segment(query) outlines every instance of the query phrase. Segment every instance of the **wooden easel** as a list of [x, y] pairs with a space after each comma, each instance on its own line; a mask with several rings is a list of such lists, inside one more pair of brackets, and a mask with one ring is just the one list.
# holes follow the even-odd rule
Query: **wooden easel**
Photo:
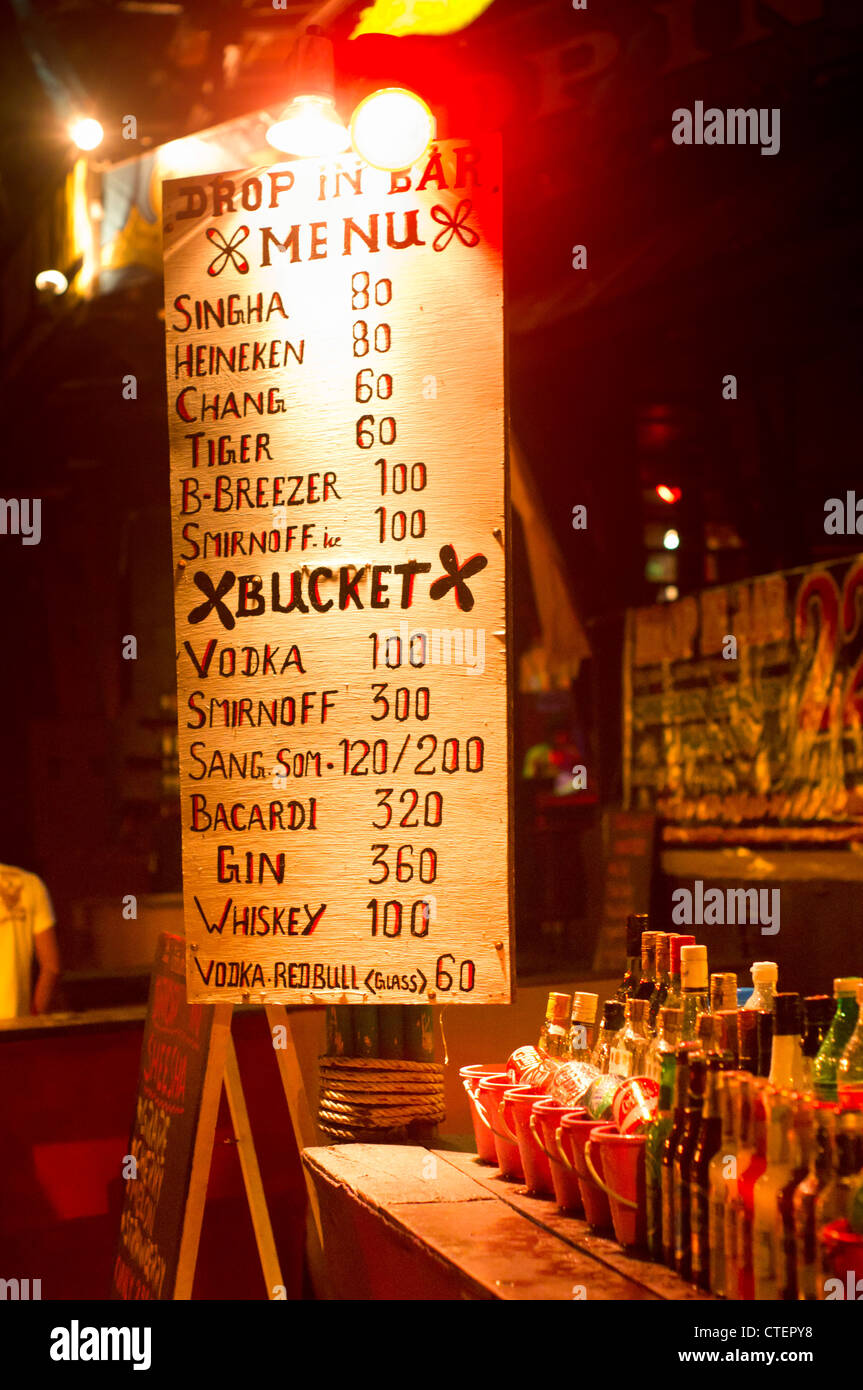
[[[173, 1298], [177, 1300], [191, 1300], [221, 1092], [223, 1081], [231, 1115], [241, 1168], [265, 1284], [272, 1298], [274, 1288], [284, 1285], [257, 1158], [231, 1030], [233, 1004], [215, 1004], [188, 1187]], [[278, 1026], [284, 1029], [285, 1046], [274, 1049], [295, 1138], [299, 1151], [318, 1142], [316, 1128], [302, 1078], [289, 1014], [284, 1006], [267, 1006], [265, 1010], [271, 1037]], [[306, 1172], [305, 1177], [311, 1220], [306, 1223], [306, 1254], [313, 1286], [318, 1296], [327, 1297], [327, 1291], [320, 1212], [314, 1185]]]

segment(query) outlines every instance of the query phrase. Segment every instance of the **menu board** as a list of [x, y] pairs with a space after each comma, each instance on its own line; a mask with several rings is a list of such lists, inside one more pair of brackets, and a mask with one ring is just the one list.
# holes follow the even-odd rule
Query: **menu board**
[[347, 155], [164, 183], [164, 248], [187, 975], [190, 999], [307, 1003], [509, 1002], [511, 994], [506, 523], [499, 140], [437, 142], [412, 170], [389, 174]]
[[127, 1301], [172, 1299], [208, 1051], [213, 1010], [204, 1004], [189, 1004], [186, 998], [183, 939], [163, 932], [158, 940], [143, 1038], [141, 1064], [130, 1150], [137, 1171], [127, 1178], [119, 1247], [114, 1263], [111, 1297]]
[[630, 807], [655, 810], [663, 820], [666, 843], [724, 842], [841, 843], [861, 838], [863, 819], [863, 625], [863, 557], [858, 555], [801, 569], [771, 574], [704, 591], [677, 602], [629, 611], [624, 656], [624, 786]]

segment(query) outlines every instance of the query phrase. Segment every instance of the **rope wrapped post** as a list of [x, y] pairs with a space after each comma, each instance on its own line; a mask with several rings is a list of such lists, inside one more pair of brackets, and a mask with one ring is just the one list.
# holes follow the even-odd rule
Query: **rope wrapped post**
[[400, 1059], [323, 1057], [320, 1061], [321, 1083], [318, 1117], [320, 1128], [334, 1139], [342, 1141], [372, 1142], [399, 1137], [418, 1121], [430, 1128], [444, 1118], [444, 1070], [441, 1065]]

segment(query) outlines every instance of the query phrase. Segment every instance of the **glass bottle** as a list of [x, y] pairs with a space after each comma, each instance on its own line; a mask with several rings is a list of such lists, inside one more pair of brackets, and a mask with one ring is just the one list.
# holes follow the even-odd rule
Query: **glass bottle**
[[717, 1077], [718, 1099], [721, 1122], [720, 1146], [710, 1161], [708, 1171], [709, 1211], [710, 1290], [717, 1296], [726, 1296], [725, 1263], [725, 1220], [729, 1189], [728, 1184], [730, 1174], [736, 1172], [737, 1156], [737, 1140], [735, 1134], [735, 1102], [740, 1078], [737, 1072], [726, 1072]]
[[611, 1055], [617, 1043], [618, 1035], [622, 1033], [625, 1023], [624, 1003], [617, 999], [604, 1002], [602, 1017], [597, 1034], [596, 1042], [591, 1059], [593, 1065], [603, 1074], [609, 1074]]
[[[753, 1225], [752, 1232], [754, 1297], [757, 1301], [776, 1300], [780, 1297], [780, 1280], [784, 1263], [784, 1233], [778, 1208], [778, 1194], [791, 1177], [792, 1170], [790, 1136], [793, 1109], [791, 1092], [785, 1089], [765, 1090], [763, 1096], [767, 1114], [766, 1167], [753, 1186]], [[774, 1004], [782, 997], [776, 996]]]
[[825, 1281], [830, 1272], [824, 1266], [820, 1235], [823, 1226], [846, 1216], [847, 1202], [852, 1180], [861, 1165], [861, 1127], [863, 1123], [863, 1114], [859, 1111], [846, 1111], [838, 1115], [834, 1135], [834, 1162], [831, 1174], [815, 1200], [816, 1258], [816, 1296], [819, 1301], [825, 1298]]
[[540, 1032], [537, 1049], [543, 1056], [565, 1059], [568, 1033], [568, 1023], [571, 1000], [571, 995], [554, 992], [549, 992], [545, 1021]]
[[708, 1060], [698, 1051], [690, 1056], [687, 1098], [680, 1136], [675, 1151], [672, 1170], [674, 1227], [674, 1269], [685, 1279], [690, 1279], [692, 1270], [691, 1183], [693, 1158], [702, 1116]]
[[772, 1086], [781, 1089], [800, 1090], [803, 1084], [803, 1061], [801, 1037], [803, 1024], [801, 999], [798, 993], [783, 992], [774, 994], [773, 1009], [773, 1032], [769, 1081]]
[[725, 1297], [732, 1299], [739, 1298], [742, 1255], [740, 1240], [742, 1229], [742, 1197], [740, 1191], [740, 1176], [751, 1160], [753, 1151], [752, 1108], [757, 1081], [747, 1072], [741, 1071], [737, 1074], [738, 1082], [734, 1092], [733, 1151], [734, 1161], [729, 1167], [725, 1182], [726, 1202], [724, 1216], [725, 1276]]
[[585, 992], [576, 992], [573, 997], [567, 1046], [567, 1056], [570, 1060], [590, 1062], [593, 1050], [593, 1032], [598, 1003], [598, 994]]
[[629, 914], [627, 919], [626, 936], [626, 953], [627, 959], [626, 970], [622, 981], [616, 992], [616, 998], [623, 1001], [632, 996], [640, 979], [641, 963], [641, 945], [642, 935], [649, 927], [649, 914]]
[[778, 965], [774, 962], [755, 962], [751, 968], [751, 972], [753, 983], [753, 992], [743, 1007], [748, 1010], [763, 1010], [772, 1011], [772, 1002], [778, 978]]
[[751, 1144], [751, 1158], [739, 1174], [737, 1211], [738, 1231], [737, 1245], [738, 1261], [738, 1297], [747, 1300], [754, 1299], [753, 1238], [754, 1194], [755, 1184], [765, 1170], [767, 1161], [767, 1120], [765, 1102], [765, 1082], [759, 1079], [754, 1085], [750, 1112]]
[[779, 1264], [777, 1276], [778, 1298], [784, 1301], [797, 1301], [796, 1237], [793, 1205], [794, 1193], [809, 1171], [814, 1140], [814, 1103], [809, 1096], [799, 1095], [794, 1097], [790, 1133], [790, 1173], [786, 1181], [779, 1188], [776, 1198], [780, 1237], [778, 1250]]
[[804, 1029], [802, 1043], [803, 1065], [803, 1083], [801, 1088], [804, 1093], [814, 1092], [814, 1069], [815, 1059], [825, 1038], [832, 1020], [835, 1006], [831, 997], [826, 995], [805, 996], [803, 1003]]
[[[663, 1259], [662, 1226], [662, 1149], [672, 1126], [676, 1066], [676, 1049], [669, 1048], [661, 1053], [660, 1090], [656, 1115], [648, 1130], [645, 1145], [645, 1179], [648, 1249], [652, 1258], [657, 1261]], [[662, 1010], [662, 1014], [681, 1014], [680, 1010]], [[668, 1024], [664, 1022], [664, 1036], [668, 1038]]]
[[697, 1018], [709, 1010], [707, 948], [702, 945], [684, 945], [681, 951], [681, 983], [684, 1013], [682, 1031], [682, 1037], [685, 1042], [695, 1040], [697, 1035]]
[[674, 1154], [682, 1134], [688, 1094], [688, 1081], [689, 1063], [693, 1047], [684, 1043], [678, 1046], [675, 1056], [674, 1096], [672, 1110], [672, 1122], [661, 1149], [661, 1205], [662, 1219], [661, 1223], [662, 1257], [664, 1264], [674, 1268], [675, 1239], [673, 1175]]
[[708, 1056], [703, 1107], [690, 1169], [691, 1278], [694, 1283], [703, 1289], [709, 1289], [711, 1268], [709, 1231], [710, 1227], [709, 1209], [710, 1201], [709, 1175], [710, 1165], [721, 1144], [723, 1124], [719, 1100], [719, 1084], [723, 1061], [719, 1055]]
[[656, 975], [654, 988], [649, 1001], [649, 1026], [651, 1030], [656, 1028], [660, 1010], [665, 1005], [671, 980], [670, 971], [670, 956], [671, 934], [663, 933], [656, 933]]
[[665, 1007], [681, 1007], [683, 1002], [681, 980], [681, 952], [684, 945], [695, 945], [695, 938], [690, 935], [679, 934], [671, 937], [670, 948], [670, 981], [665, 1003]]
[[696, 1021], [696, 1032], [699, 1049], [707, 1056], [720, 1056], [719, 1036], [717, 1018], [711, 1013], [707, 1012], [699, 1015]]
[[659, 1028], [655, 1037], [651, 1040], [646, 1054], [644, 1075], [661, 1082], [663, 1060], [665, 1055], [674, 1053], [680, 1040], [683, 1014], [682, 1009], [663, 1007], [659, 1012]]
[[747, 1010], [743, 1007], [738, 1009], [737, 1020], [738, 1055], [739, 1069], [744, 1070], [755, 1076], [758, 1072], [758, 1047], [757, 1018], [755, 1012]]
[[773, 1016], [772, 1011], [762, 1010], [755, 1010], [757, 1049], [757, 1075], [766, 1078], [769, 1074], [772, 1057], [773, 1027]]
[[652, 931], [646, 931], [642, 934], [641, 943], [641, 976], [632, 997], [649, 1001], [655, 987], [656, 965], [656, 940], [659, 933]]
[[730, 1059], [728, 1066], [736, 1070], [738, 1066], [738, 1009], [734, 1007], [727, 1010], [723, 1010], [717, 1015], [719, 1026], [720, 1049], [723, 1055]]
[[734, 972], [715, 972], [710, 975], [709, 989], [710, 999], [710, 1012], [715, 1015], [722, 1011], [736, 1009], [737, 977]]
[[859, 1010], [856, 998], [857, 987], [863, 980], [859, 977], [841, 977], [834, 979], [833, 994], [837, 1004], [832, 1023], [815, 1059], [813, 1070], [815, 1095], [820, 1099], [831, 1102], [837, 1101], [838, 1095], [836, 1083], [838, 1062], [858, 1022]]
[[648, 1004], [647, 999], [635, 997], [627, 1001], [625, 1007], [627, 1022], [623, 1032], [619, 1035], [611, 1054], [610, 1067], [611, 1073], [623, 1077], [644, 1075], [644, 1064], [650, 1040], [647, 1030]]
[[857, 985], [856, 1000], [858, 1011], [858, 1020], [854, 1031], [841, 1055], [838, 1063], [836, 1082], [840, 1107], [846, 1109], [863, 1110], [863, 983]]
[[797, 1297], [798, 1301], [815, 1301], [817, 1297], [817, 1282], [818, 1272], [816, 1211], [817, 1199], [831, 1178], [833, 1163], [833, 1146], [836, 1118], [836, 1111], [828, 1103], [816, 1101], [814, 1105], [814, 1136], [808, 1172], [795, 1189], [792, 1204], [794, 1224]]

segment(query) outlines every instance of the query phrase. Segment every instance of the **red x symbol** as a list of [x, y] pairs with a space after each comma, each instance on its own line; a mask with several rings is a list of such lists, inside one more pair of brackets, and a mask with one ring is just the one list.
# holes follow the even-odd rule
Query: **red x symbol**
[[431, 218], [445, 229], [433, 241], [433, 251], [441, 251], [446, 249], [455, 234], [466, 247], [473, 247], [480, 241], [479, 234], [472, 228], [466, 225], [466, 221], [472, 210], [471, 200], [463, 199], [458, 204], [453, 214], [441, 205], [435, 205], [431, 210]]
[[228, 261], [243, 275], [249, 272], [249, 264], [245, 257], [239, 253], [238, 248], [249, 236], [249, 228], [245, 226], [239, 226], [232, 236], [230, 241], [226, 241], [220, 229], [209, 227], [206, 231], [207, 238], [221, 250], [208, 267], [208, 274], [215, 277], [221, 273]]

